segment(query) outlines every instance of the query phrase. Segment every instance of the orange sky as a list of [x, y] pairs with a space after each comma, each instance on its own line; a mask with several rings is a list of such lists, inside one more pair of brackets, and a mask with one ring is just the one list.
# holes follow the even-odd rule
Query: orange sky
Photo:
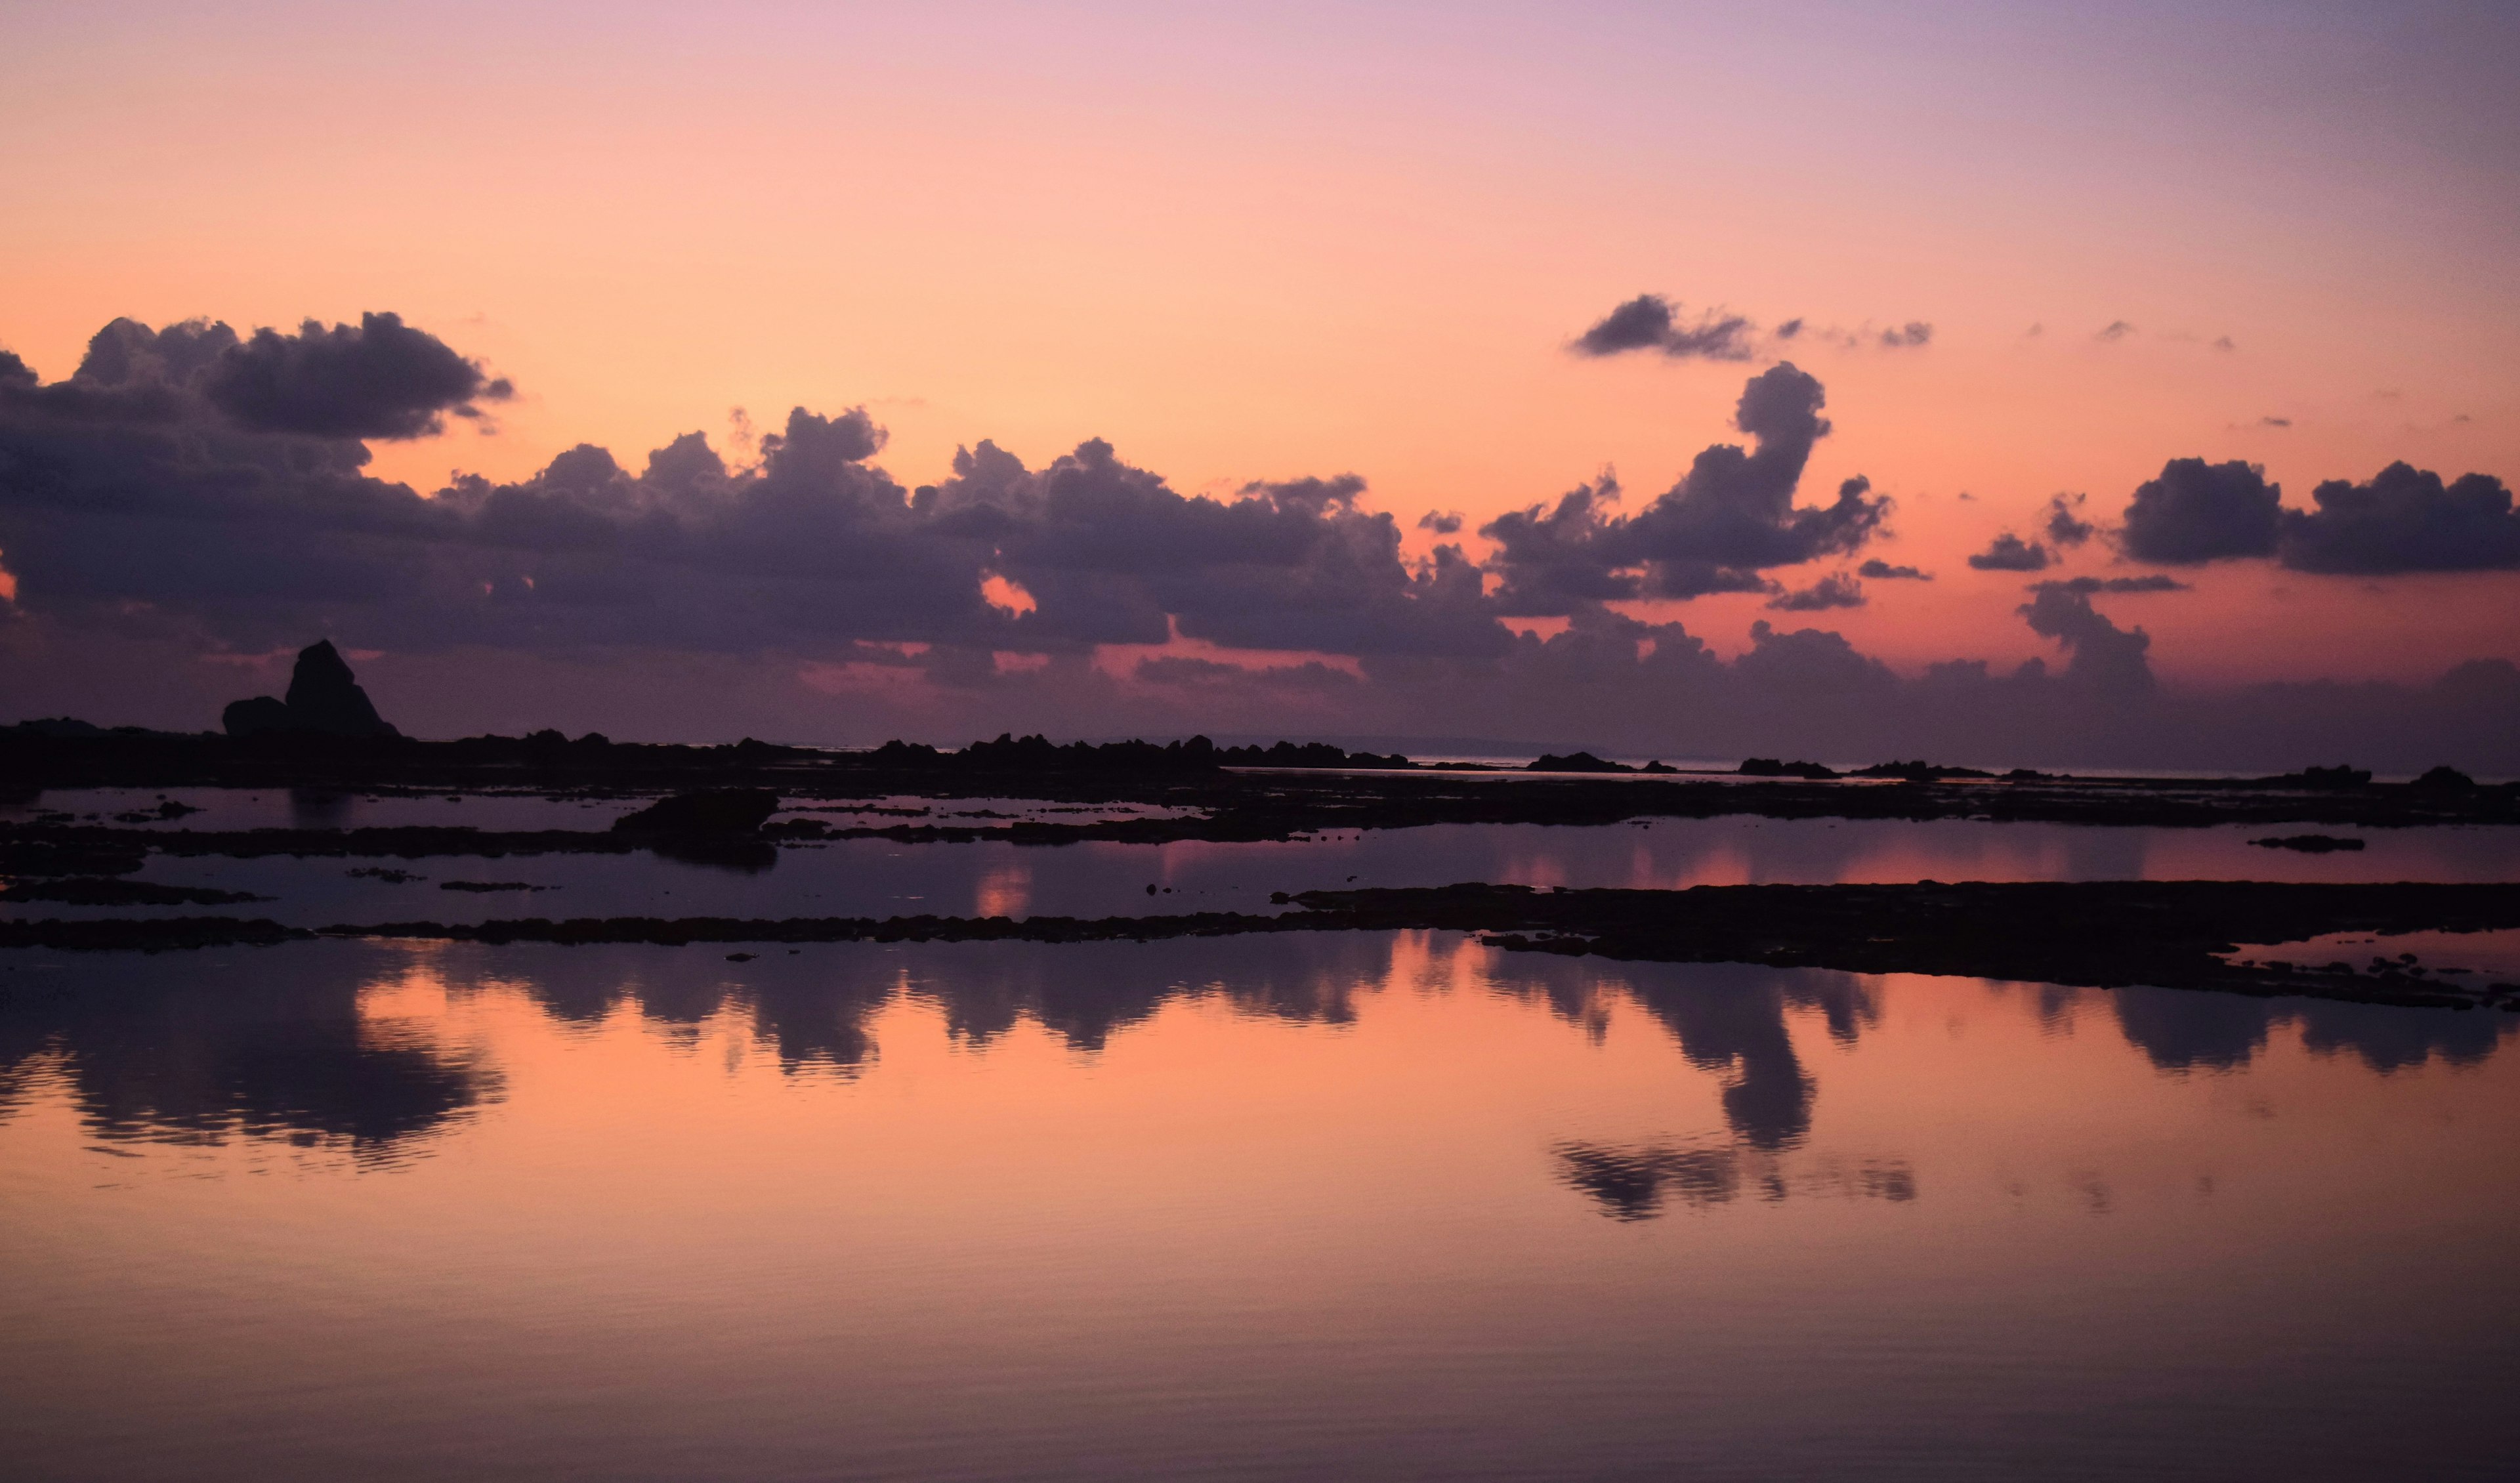
[[[938, 477], [956, 446], [989, 436], [1036, 465], [1094, 435], [1191, 492], [1301, 473], [1361, 472], [1380, 509], [1494, 516], [1617, 467], [1635, 509], [1718, 439], [1750, 365], [1572, 358], [1565, 340], [1638, 292], [1846, 330], [1929, 321], [1927, 348], [1800, 349], [1838, 428], [1814, 457], [1805, 501], [1860, 471], [1901, 502], [1886, 559], [1936, 571], [1934, 584], [1873, 583], [1869, 607], [1806, 617], [1897, 663], [2048, 652], [2014, 617], [2021, 576], [1968, 571], [1962, 558], [2067, 489], [2107, 518], [2170, 456], [2262, 461], [2297, 506], [2322, 478], [2366, 478], [2395, 458], [2445, 473], [2520, 474], [2519, 179], [2512, 106], [2473, 86], [2510, 32], [2426, 12], [2392, 22], [2140, 8], [2087, 22], [1858, 6], [1669, 16], [1647, 7], [1285, 7], [1261, 20], [1156, 6], [712, 9], [258, 6], [209, 11], [16, 6], [1, 52], [0, 341], [57, 379], [104, 321], [213, 315], [242, 327], [394, 309], [519, 384], [495, 432], [377, 446], [379, 470], [429, 489], [454, 469], [517, 478], [581, 439], [636, 460], [679, 430], [865, 404], [893, 436], [880, 462], [908, 484]], [[2198, 593], [2111, 600], [2173, 680], [2426, 675], [2466, 656], [2520, 656], [2508, 573], [2352, 580], [2247, 564], [2201, 573]], [[1672, 609], [1724, 652], [1742, 648], [1760, 600], [1734, 596]]]

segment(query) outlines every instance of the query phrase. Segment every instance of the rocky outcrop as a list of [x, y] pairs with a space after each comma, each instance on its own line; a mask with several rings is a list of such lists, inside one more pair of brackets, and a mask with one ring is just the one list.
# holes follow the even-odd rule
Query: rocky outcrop
[[240, 737], [269, 734], [303, 734], [354, 738], [397, 738], [402, 734], [382, 719], [331, 641], [321, 641], [299, 652], [285, 700], [262, 696], [237, 701], [226, 707], [222, 719], [227, 734]]
[[756, 833], [780, 805], [779, 793], [765, 789], [729, 788], [702, 790], [669, 796], [612, 823], [612, 832], [642, 835], [744, 835]]

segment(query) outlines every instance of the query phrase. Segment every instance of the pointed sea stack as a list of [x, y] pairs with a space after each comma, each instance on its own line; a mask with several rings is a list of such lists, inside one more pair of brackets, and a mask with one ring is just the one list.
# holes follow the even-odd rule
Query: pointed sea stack
[[317, 643], [299, 652], [285, 700], [261, 696], [231, 703], [223, 712], [223, 726], [228, 735], [239, 737], [278, 733], [309, 734], [352, 738], [399, 738], [399, 731], [382, 718], [330, 640]]

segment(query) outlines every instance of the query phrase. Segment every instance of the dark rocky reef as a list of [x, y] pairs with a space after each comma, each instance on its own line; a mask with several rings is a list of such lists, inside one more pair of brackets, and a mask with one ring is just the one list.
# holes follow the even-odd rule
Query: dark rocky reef
[[1737, 769], [1741, 776], [1767, 778], [1796, 778], [1812, 781], [1830, 780], [1841, 776], [1837, 771], [1822, 764], [1806, 761], [1786, 761], [1775, 758], [1752, 757], [1744, 760]]
[[1525, 766], [1526, 771], [1538, 773], [1579, 773], [1675, 775], [1679, 771], [1655, 759], [1640, 767], [1603, 759], [1585, 749], [1568, 754], [1544, 754]]
[[631, 835], [705, 835], [751, 834], [757, 832], [779, 807], [780, 795], [769, 789], [722, 788], [672, 795], [612, 823], [611, 831]]
[[398, 739], [401, 733], [382, 719], [334, 645], [326, 639], [299, 652], [285, 699], [259, 696], [230, 703], [222, 714], [223, 728], [231, 738], [292, 734], [354, 739]]
[[[1917, 783], [1931, 783], [1957, 779], [1987, 779], [1995, 776], [1986, 770], [1965, 767], [1941, 765], [1919, 759], [1906, 762], [1895, 761], [1876, 764], [1857, 770], [1848, 776], [1870, 779], [1890, 779]], [[2037, 773], [2027, 775], [2036, 779]]]
[[61, 878], [18, 881], [0, 890], [0, 902], [42, 901], [90, 906], [219, 906], [274, 900], [251, 893], [126, 880], [110, 876], [71, 876]]
[[1318, 769], [1407, 770], [1415, 765], [1404, 755], [1351, 751], [1324, 742], [1299, 743], [1282, 741], [1270, 746], [1218, 747], [1204, 735], [1160, 745], [1141, 741], [1054, 744], [1038, 734], [1021, 738], [1003, 733], [996, 741], [975, 741], [957, 752], [892, 740], [864, 757], [872, 766], [942, 773], [1183, 775], [1209, 774], [1230, 767]]
[[308, 929], [239, 919], [0, 921], [0, 947], [146, 951], [339, 937], [562, 943], [726, 944], [859, 941], [1139, 941], [1293, 931], [1461, 931], [1507, 950], [1665, 963], [1739, 963], [1867, 973], [1912, 972], [2083, 986], [2204, 989], [2450, 1009], [2520, 1009], [2520, 985], [2434, 975], [2405, 960], [2373, 959], [2370, 966], [2232, 961], [2240, 944], [2292, 942], [2335, 932], [2470, 931], [2520, 927], [2520, 888], [2502, 884], [2310, 884], [2240, 882], [1927, 883], [1554, 891], [1483, 884], [1402, 890], [1315, 891], [1278, 899], [1298, 909], [1277, 917], [1214, 912], [1137, 918], [642, 918], [521, 919], [461, 924], [417, 921]]
[[2232, 881], [1959, 883], [1926, 881], [1910, 884], [1709, 886], [1684, 890], [1559, 890], [1480, 884], [1432, 888], [1305, 892], [1290, 899], [1304, 918], [1354, 927], [1476, 931], [1500, 946], [1657, 962], [1739, 962], [1873, 973], [1908, 972], [2103, 987], [2141, 985], [2328, 997], [2456, 1008], [2490, 1004], [2520, 1010], [2520, 985], [2439, 982], [2413, 967], [2390, 963], [2364, 974], [2346, 965], [2242, 964], [2226, 960], [2240, 944], [2292, 942], [2334, 932], [2469, 931], [2520, 927], [2520, 886], [2505, 884], [2311, 884]]
[[2366, 847], [2362, 838], [2314, 833], [2266, 837], [2249, 840], [2253, 846], [2308, 853], [2325, 853], [2341, 851], [2360, 851]]

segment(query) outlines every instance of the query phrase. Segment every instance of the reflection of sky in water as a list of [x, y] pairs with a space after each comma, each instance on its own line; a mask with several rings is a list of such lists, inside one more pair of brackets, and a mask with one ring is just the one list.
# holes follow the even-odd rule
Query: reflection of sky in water
[[[2157, 991], [2102, 991], [1504, 954], [1434, 936], [1351, 933], [1145, 944], [823, 945], [736, 963], [709, 949], [322, 945], [158, 958], [4, 955], [0, 999], [0, 1409], [16, 1477], [925, 1476], [1821, 1475], [2447, 1476], [2507, 1457], [2513, 1289], [2495, 1281], [2520, 1203], [2520, 1060], [2497, 1053], [2510, 1018]], [[1990, 1443], [1954, 1447], [1951, 1416], [1988, 1417]]]
[[[763, 852], [771, 868], [751, 871], [662, 860], [650, 853], [360, 860], [322, 857], [241, 859], [154, 856], [132, 879], [259, 893], [278, 901], [224, 910], [307, 924], [547, 916], [1103, 916], [1205, 910], [1270, 912], [1271, 893], [1352, 885], [1421, 886], [1472, 880], [1551, 886], [1686, 887], [1704, 883], [2043, 879], [2505, 880], [2520, 878], [2520, 828], [2450, 827], [2365, 831], [2366, 849], [2315, 856], [2249, 845], [2265, 827], [2169, 830], [1956, 821], [1786, 821], [1732, 817], [1607, 826], [1459, 825], [1331, 834], [1298, 841], [1020, 846], [997, 841], [907, 844], [873, 837]], [[0, 907], [15, 917], [110, 916], [111, 910], [29, 901]], [[518, 882], [557, 889], [474, 894], [442, 888], [445, 881]], [[382, 865], [427, 878], [399, 884], [347, 873]]]

